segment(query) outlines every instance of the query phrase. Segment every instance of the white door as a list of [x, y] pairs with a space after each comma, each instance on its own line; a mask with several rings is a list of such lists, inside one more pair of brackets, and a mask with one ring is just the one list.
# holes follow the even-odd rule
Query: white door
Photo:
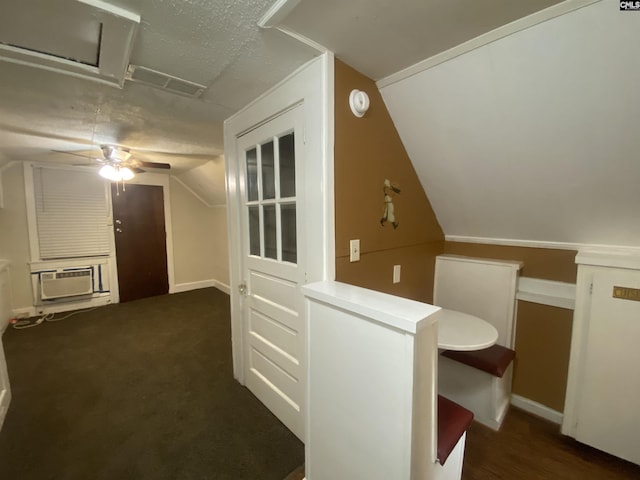
[[585, 362], [582, 367], [583, 379], [579, 394], [578, 420], [575, 439], [640, 465], [640, 414], [638, 408], [640, 393], [640, 349], [638, 345], [640, 338], [640, 304], [636, 291], [634, 299], [614, 298], [614, 292], [621, 287], [640, 290], [640, 271], [616, 270], [599, 270], [594, 273]]
[[242, 277], [241, 290], [243, 294], [241, 306], [244, 337], [244, 374], [246, 386], [290, 429], [300, 438], [304, 440], [304, 419], [302, 410], [305, 397], [306, 367], [303, 363], [306, 355], [303, 302], [299, 287], [304, 282], [303, 221], [303, 174], [302, 169], [304, 152], [302, 105], [282, 114], [239, 138], [236, 145], [240, 176], [240, 198]]

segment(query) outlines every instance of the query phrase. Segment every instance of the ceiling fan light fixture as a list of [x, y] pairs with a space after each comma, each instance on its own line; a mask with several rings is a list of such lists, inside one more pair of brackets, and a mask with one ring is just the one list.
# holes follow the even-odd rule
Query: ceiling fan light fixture
[[127, 167], [122, 167], [115, 165], [107, 164], [102, 167], [99, 172], [100, 176], [106, 179], [114, 182], [127, 181], [132, 179], [135, 175], [131, 169]]
[[120, 173], [122, 181], [127, 181], [133, 179], [135, 175], [133, 171], [127, 167], [120, 167], [119, 170], [119, 175]]
[[116, 182], [121, 180], [121, 177], [117, 169], [111, 165], [107, 164], [102, 167], [99, 171], [99, 175], [108, 180]]

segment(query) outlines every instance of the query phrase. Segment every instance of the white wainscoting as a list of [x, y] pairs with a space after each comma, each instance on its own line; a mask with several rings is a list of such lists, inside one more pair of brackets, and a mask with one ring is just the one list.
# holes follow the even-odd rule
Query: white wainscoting
[[520, 277], [516, 297], [517, 299], [530, 302], [573, 310], [575, 306], [576, 284], [525, 277]]

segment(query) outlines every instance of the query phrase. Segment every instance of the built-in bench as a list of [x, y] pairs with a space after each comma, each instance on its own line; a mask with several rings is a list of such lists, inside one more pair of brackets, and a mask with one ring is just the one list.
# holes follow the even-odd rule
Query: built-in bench
[[447, 352], [438, 356], [438, 393], [474, 412], [474, 420], [498, 431], [510, 404], [514, 353], [515, 337], [515, 294], [518, 282], [518, 271], [523, 267], [520, 262], [467, 257], [451, 255], [439, 255], [436, 259], [433, 298], [434, 304], [443, 308], [476, 316], [493, 325], [498, 333], [497, 346], [475, 352]]
[[511, 388], [511, 380], [515, 351], [501, 345], [497, 344], [488, 348], [474, 351], [457, 351], [445, 350], [440, 353], [439, 360], [439, 392], [464, 406], [472, 411], [477, 421], [498, 431], [508, 407]]
[[485, 349], [472, 351], [453, 351], [445, 350], [440, 354], [443, 356], [469, 366], [486, 372], [495, 377], [502, 378], [504, 374], [515, 357], [515, 351], [503, 346], [497, 344]]
[[467, 430], [473, 421], [473, 413], [465, 408], [446, 398], [438, 394], [438, 426], [437, 430], [438, 434], [437, 443], [437, 459], [440, 465], [444, 465], [447, 459]]

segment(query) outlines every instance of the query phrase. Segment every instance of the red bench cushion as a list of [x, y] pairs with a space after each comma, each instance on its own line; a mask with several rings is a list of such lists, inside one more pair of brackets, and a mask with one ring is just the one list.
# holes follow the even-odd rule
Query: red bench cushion
[[444, 397], [438, 395], [438, 423], [437, 452], [438, 462], [443, 465], [459, 440], [469, 427], [473, 419], [473, 414], [472, 412]]
[[441, 355], [467, 365], [484, 371], [494, 376], [501, 378], [504, 374], [509, 365], [515, 357], [515, 351], [497, 344], [488, 348], [474, 351], [454, 351], [446, 350], [441, 353]]

